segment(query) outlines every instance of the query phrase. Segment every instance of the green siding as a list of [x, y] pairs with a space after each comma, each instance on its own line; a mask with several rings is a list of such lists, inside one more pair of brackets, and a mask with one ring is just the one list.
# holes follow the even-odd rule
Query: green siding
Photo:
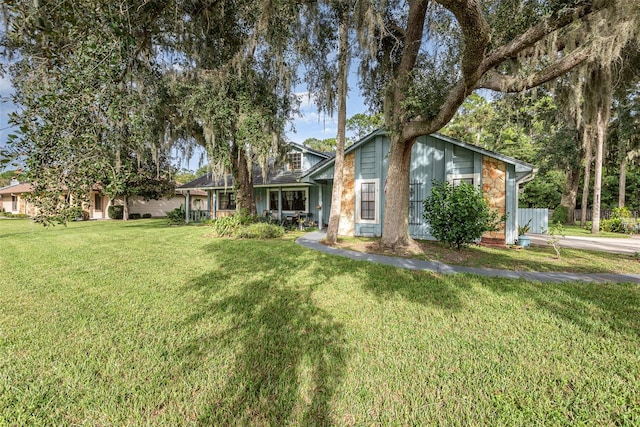
[[360, 178], [375, 178], [377, 173], [376, 154], [376, 143], [372, 144], [368, 144], [364, 146], [359, 150], [360, 158]]
[[507, 164], [506, 167], [506, 213], [507, 217], [505, 235], [505, 242], [508, 244], [514, 244], [517, 239], [517, 230], [516, 226], [517, 214], [517, 185], [516, 180], [515, 165]]
[[[422, 239], [432, 239], [429, 233], [429, 227], [422, 217], [422, 201], [431, 191], [433, 181], [445, 181], [449, 175], [476, 174], [482, 179], [482, 164], [483, 154], [468, 148], [459, 146], [445, 139], [430, 135], [418, 138], [412, 149], [412, 158], [410, 176], [414, 196], [409, 228], [409, 232], [412, 237]], [[381, 236], [384, 218], [385, 188], [387, 175], [390, 140], [385, 136], [377, 135], [354, 149], [355, 163], [355, 179], [380, 179], [380, 208], [378, 224], [355, 224], [355, 235], [360, 236]], [[515, 165], [507, 162], [506, 212], [507, 216], [506, 239], [507, 243], [515, 242], [515, 220], [517, 189]], [[324, 185], [323, 190], [323, 222], [328, 222], [330, 207], [331, 185]], [[313, 178], [331, 180], [333, 176], [333, 166]]]

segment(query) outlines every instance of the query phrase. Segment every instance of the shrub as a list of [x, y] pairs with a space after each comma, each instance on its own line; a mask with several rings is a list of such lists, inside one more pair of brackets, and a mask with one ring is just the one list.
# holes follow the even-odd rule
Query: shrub
[[281, 225], [266, 223], [263, 217], [249, 215], [245, 212], [241, 212], [233, 215], [219, 218], [212, 221], [211, 225], [214, 235], [218, 237], [256, 238], [261, 239], [282, 237], [284, 229]]
[[108, 217], [112, 219], [123, 219], [124, 206], [120, 205], [112, 205], [108, 207]]
[[169, 220], [170, 223], [176, 224], [180, 224], [185, 223], [185, 211], [182, 206], [179, 207], [171, 211], [166, 212], [166, 215]]
[[214, 220], [211, 226], [213, 230], [214, 235], [221, 237], [231, 237], [235, 236], [237, 230], [243, 225], [248, 224], [246, 216], [239, 214], [236, 214], [228, 216], [222, 217]]
[[611, 219], [627, 219], [632, 217], [631, 213], [629, 209], [625, 207], [621, 207], [623, 208], [614, 208], [612, 212]]
[[136, 220], [134, 219], [139, 219], [141, 218], [141, 214], [139, 213], [132, 213], [128, 215], [129, 219]]
[[612, 217], [611, 219], [607, 219], [600, 221], [600, 231], [619, 233], [625, 233], [626, 231], [624, 221], [620, 218], [616, 218]]
[[566, 206], [558, 205], [554, 210], [552, 214], [551, 221], [552, 224], [560, 223], [562, 224], [566, 224], [569, 222], [568, 215], [568, 209]]
[[152, 214], [148, 213], [144, 213], [142, 216], [142, 218], [147, 219], [152, 218]]
[[284, 236], [284, 227], [275, 224], [271, 224], [263, 222], [257, 222], [248, 225], [239, 227], [235, 233], [235, 237], [240, 238], [263, 239], [278, 238]]
[[505, 217], [499, 218], [497, 212], [491, 211], [480, 190], [469, 184], [463, 183], [455, 187], [447, 182], [438, 182], [434, 181], [431, 195], [424, 200], [424, 217], [429, 223], [432, 235], [440, 241], [448, 243], [451, 247], [455, 246], [459, 250], [462, 246], [480, 239], [483, 233], [489, 231], [496, 231], [501, 221], [504, 221]]

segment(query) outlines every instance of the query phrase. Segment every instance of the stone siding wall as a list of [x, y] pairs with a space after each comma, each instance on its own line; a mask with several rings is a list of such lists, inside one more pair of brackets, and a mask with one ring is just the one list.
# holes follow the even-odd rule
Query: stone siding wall
[[355, 153], [351, 152], [345, 156], [344, 163], [344, 171], [343, 180], [344, 184], [342, 196], [341, 215], [338, 233], [339, 235], [348, 236], [353, 236], [355, 233], [355, 226], [354, 222], [355, 216]]
[[[488, 203], [491, 209], [497, 211], [500, 216], [506, 214], [506, 165], [503, 161], [485, 156], [483, 156], [482, 169], [482, 188], [485, 199]], [[505, 243], [505, 223], [503, 222], [499, 231], [493, 232], [488, 232], [483, 235], [483, 239], [492, 243]]]

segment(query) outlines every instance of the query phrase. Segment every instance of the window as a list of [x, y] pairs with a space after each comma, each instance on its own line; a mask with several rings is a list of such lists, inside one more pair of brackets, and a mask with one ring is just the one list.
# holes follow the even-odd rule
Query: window
[[361, 183], [361, 219], [366, 220], [375, 220], [375, 184], [371, 182]]
[[356, 212], [357, 222], [362, 223], [378, 223], [379, 201], [379, 179], [372, 179], [368, 180], [356, 180]]
[[421, 225], [423, 222], [423, 214], [424, 210], [423, 203], [424, 198], [423, 193], [424, 188], [422, 182], [416, 181], [412, 181], [410, 184], [410, 193], [409, 210], [409, 225]]
[[17, 211], [18, 209], [18, 196], [14, 195], [12, 195], [12, 211]]
[[454, 186], [458, 186], [463, 182], [473, 185], [478, 186], [480, 185], [480, 173], [472, 173], [470, 174], [454, 174], [448, 175], [448, 182]]
[[[308, 212], [308, 207], [307, 203], [308, 195], [308, 190], [303, 188], [301, 189], [283, 189], [281, 193], [282, 195], [282, 211], [301, 211]], [[269, 195], [269, 210], [278, 211], [278, 196], [279, 192], [276, 190], [270, 190]]]
[[288, 158], [289, 170], [301, 170], [302, 168], [302, 153], [300, 152], [292, 152], [288, 154]]
[[97, 211], [102, 211], [103, 207], [102, 206], [102, 196], [98, 194], [95, 194], [94, 201], [94, 210]]
[[222, 192], [218, 194], [218, 210], [236, 210], [236, 194], [233, 192]]

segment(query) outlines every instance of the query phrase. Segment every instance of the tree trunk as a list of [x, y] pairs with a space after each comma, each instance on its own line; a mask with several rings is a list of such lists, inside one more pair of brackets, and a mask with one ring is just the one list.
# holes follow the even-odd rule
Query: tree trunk
[[567, 177], [563, 194], [561, 200], [560, 205], [567, 208], [567, 225], [573, 225], [575, 221], [575, 210], [580, 180], [580, 168], [573, 168], [567, 171]]
[[592, 234], [598, 234], [600, 223], [601, 195], [604, 148], [606, 142], [607, 130], [609, 122], [612, 99], [612, 90], [613, 86], [611, 64], [605, 64], [597, 67], [592, 74], [594, 85], [597, 89], [594, 93], [595, 99], [593, 102], [597, 110], [595, 125], [596, 125], [597, 149], [595, 164], [595, 171], [593, 201], [592, 226]]
[[245, 212], [251, 215], [256, 215], [256, 209], [251, 172], [247, 160], [246, 153], [244, 147], [237, 147], [234, 143], [234, 147], [232, 150], [232, 161], [234, 180], [234, 185], [236, 193], [236, 212]]
[[381, 241], [381, 245], [394, 251], [400, 248], [411, 246], [414, 242], [409, 235], [408, 226], [409, 204], [409, 190], [411, 150], [415, 140], [408, 142], [402, 141], [397, 134], [391, 134], [391, 143], [388, 160], [388, 171], [386, 181], [384, 185], [385, 202], [384, 209], [383, 229]]
[[586, 223], [586, 214], [588, 206], [588, 202], [590, 183], [591, 166], [592, 156], [592, 132], [589, 124], [586, 124], [583, 131], [583, 137], [585, 153], [585, 160], [583, 182], [583, 187], [581, 207], [581, 215], [580, 226], [584, 227]]
[[127, 195], [124, 195], [123, 198], [123, 218], [121, 218], [125, 221], [128, 221], [129, 217], [129, 213], [128, 206], [129, 199]]
[[620, 166], [619, 190], [618, 208], [625, 208], [626, 188], [626, 170], [628, 158], [626, 154], [622, 159]]
[[332, 195], [329, 223], [327, 231], [326, 242], [332, 245], [337, 242], [341, 212], [341, 204], [344, 185], [343, 181], [344, 155], [344, 151], [346, 135], [346, 102], [348, 87], [347, 82], [348, 78], [349, 62], [348, 32], [349, 24], [348, 13], [343, 13], [341, 18], [339, 32], [338, 82], [338, 125], [336, 143], [336, 154], [334, 166], [334, 171]]
[[601, 199], [602, 172], [604, 149], [604, 142], [608, 118], [605, 120], [603, 111], [598, 111], [597, 122], [597, 145], [595, 163], [595, 171], [592, 206], [592, 225], [591, 234], [599, 234]]

